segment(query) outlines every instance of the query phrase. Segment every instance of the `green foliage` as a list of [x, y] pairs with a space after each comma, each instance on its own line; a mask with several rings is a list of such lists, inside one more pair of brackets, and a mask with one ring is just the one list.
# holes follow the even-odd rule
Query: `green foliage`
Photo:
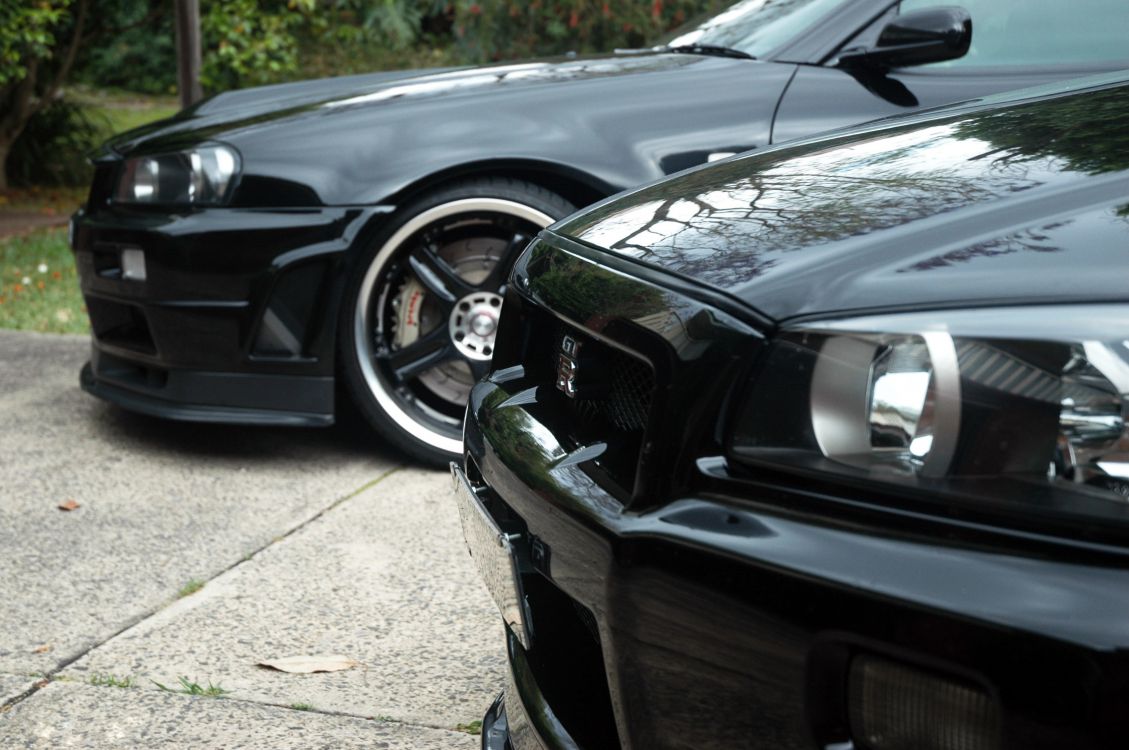
[[73, 255], [67, 243], [67, 233], [62, 229], [38, 230], [26, 235], [0, 239], [0, 328], [56, 333], [88, 333], [88, 320], [80, 290]]
[[7, 162], [7, 174], [12, 185], [68, 186], [88, 183], [92, 173], [86, 158], [88, 153], [105, 137], [105, 124], [99, 121], [88, 108], [64, 99], [53, 102], [31, 118], [14, 144]]
[[298, 69], [298, 49], [297, 30], [310, 23], [316, 0], [206, 0], [202, 5], [201, 27], [205, 51], [200, 82], [209, 92], [270, 83], [292, 76]]
[[467, 59], [474, 62], [552, 55], [571, 51], [580, 52], [606, 51], [620, 47], [638, 47], [707, 10], [715, 9], [725, 4], [714, 0], [534, 0], [530, 2], [515, 0], [456, 0], [454, 35]]
[[49, 57], [56, 42], [55, 32], [62, 21], [66, 19], [71, 0], [39, 0], [35, 2], [15, 2], [11, 0], [4, 0], [0, 5], [0, 86], [20, 81], [26, 76], [33, 61]]
[[110, 87], [151, 94], [169, 94], [177, 92], [175, 33], [170, 3], [164, 8], [143, 0], [98, 0], [95, 4], [97, 19], [96, 33], [82, 49], [76, 65], [75, 79], [99, 87]]

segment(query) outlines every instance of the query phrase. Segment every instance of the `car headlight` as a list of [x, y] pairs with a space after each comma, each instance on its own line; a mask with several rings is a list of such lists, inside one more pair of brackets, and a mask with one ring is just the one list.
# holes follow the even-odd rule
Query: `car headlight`
[[113, 199], [120, 203], [175, 205], [220, 205], [226, 202], [234, 188], [241, 164], [238, 152], [228, 146], [220, 144], [203, 144], [184, 151], [136, 157], [124, 160]]
[[881, 316], [815, 323], [782, 331], [773, 343], [738, 414], [729, 447], [737, 462], [798, 472], [871, 489], [895, 490], [899, 501], [966, 502], [996, 514], [1129, 521], [1129, 306], [1086, 305], [972, 310]]

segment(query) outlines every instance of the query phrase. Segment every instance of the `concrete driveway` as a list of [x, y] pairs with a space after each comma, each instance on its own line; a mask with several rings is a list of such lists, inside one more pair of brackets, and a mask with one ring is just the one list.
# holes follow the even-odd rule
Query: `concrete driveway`
[[[477, 721], [501, 687], [505, 665], [498, 617], [463, 545], [447, 474], [406, 467], [362, 429], [290, 430], [178, 424], [132, 415], [99, 402], [78, 390], [78, 373], [90, 346], [86, 338], [0, 332], [0, 707], [0, 747], [475, 748], [479, 738], [457, 729]], [[256, 666], [265, 659], [340, 653], [358, 664], [334, 673], [288, 674]], [[186, 694], [214, 687], [220, 698]], [[57, 506], [72, 499], [79, 507], [66, 512]]]

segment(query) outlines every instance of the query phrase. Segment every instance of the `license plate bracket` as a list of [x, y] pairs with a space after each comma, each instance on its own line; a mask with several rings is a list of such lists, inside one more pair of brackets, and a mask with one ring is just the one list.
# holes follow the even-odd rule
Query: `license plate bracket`
[[451, 467], [455, 494], [464, 536], [471, 556], [474, 560], [480, 575], [506, 623], [526, 649], [530, 649], [530, 633], [520, 573], [521, 567], [515, 545], [521, 538], [521, 534], [510, 534], [502, 530], [494, 519], [460, 467], [452, 462]]

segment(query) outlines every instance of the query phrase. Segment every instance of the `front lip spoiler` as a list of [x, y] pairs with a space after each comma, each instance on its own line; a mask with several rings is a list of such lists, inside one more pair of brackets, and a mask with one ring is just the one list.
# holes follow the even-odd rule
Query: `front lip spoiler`
[[178, 403], [143, 395], [100, 381], [95, 377], [92, 365], [88, 362], [83, 367], [80, 376], [80, 384], [83, 390], [100, 399], [114, 404], [130, 411], [150, 416], [187, 422], [297, 427], [327, 427], [334, 424], [334, 414], [307, 413], [194, 404]]
[[481, 750], [513, 750], [509, 740], [509, 730], [505, 702], [503, 693], [498, 696], [488, 710], [483, 719], [481, 730]]

